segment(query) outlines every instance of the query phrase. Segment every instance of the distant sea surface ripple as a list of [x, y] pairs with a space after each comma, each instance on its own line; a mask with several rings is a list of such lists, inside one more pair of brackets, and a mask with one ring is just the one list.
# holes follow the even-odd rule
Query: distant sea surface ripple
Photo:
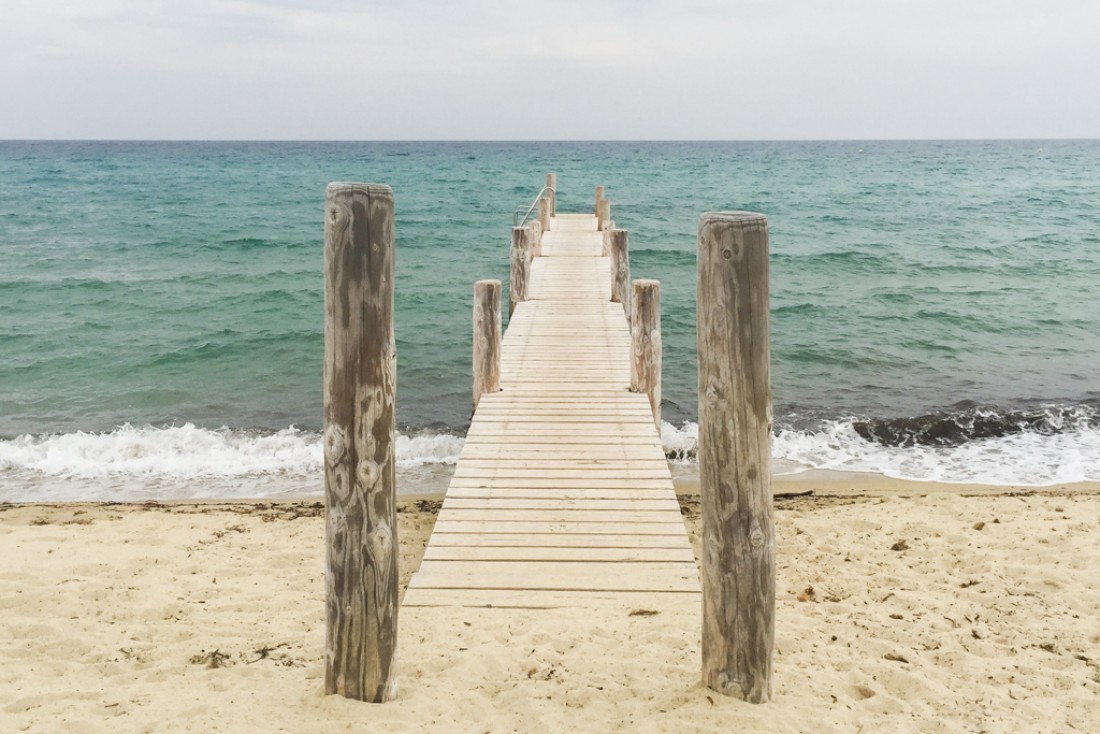
[[558, 172], [560, 210], [589, 211], [595, 184], [606, 185], [617, 225], [630, 230], [632, 276], [661, 279], [664, 335], [664, 440], [671, 459], [691, 464], [696, 430], [694, 299], [696, 222], [703, 211], [741, 209], [766, 213], [771, 230], [773, 373], [777, 468], [788, 473], [811, 467], [874, 472], [915, 479], [1038, 485], [1100, 478], [1100, 142], [1096, 141], [927, 142], [268, 143], [264, 142], [0, 142], [0, 501], [266, 495], [319, 492], [323, 294], [321, 215], [325, 184], [336, 179], [388, 183], [396, 199], [399, 464], [412, 482], [425, 467], [455, 462], [469, 417], [470, 313], [473, 281], [508, 277], [507, 248], [513, 211], [532, 200], [548, 170]]

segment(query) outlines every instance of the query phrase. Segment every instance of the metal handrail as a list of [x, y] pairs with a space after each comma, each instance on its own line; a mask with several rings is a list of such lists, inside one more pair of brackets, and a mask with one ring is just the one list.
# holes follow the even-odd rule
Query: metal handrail
[[513, 217], [513, 227], [523, 225], [537, 206], [544, 193], [549, 192], [551, 200], [551, 212], [556, 211], [556, 190], [552, 187], [548, 186], [544, 186], [539, 192], [532, 204], [521, 218], [520, 213], [522, 210], [522, 204], [515, 210]]

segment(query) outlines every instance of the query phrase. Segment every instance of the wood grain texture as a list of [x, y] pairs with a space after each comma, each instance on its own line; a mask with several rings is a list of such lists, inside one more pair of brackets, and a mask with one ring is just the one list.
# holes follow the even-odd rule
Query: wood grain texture
[[702, 670], [704, 683], [716, 691], [758, 704], [772, 699], [775, 598], [775, 542], [771, 485], [771, 426], [768, 240], [767, 220], [763, 215], [743, 212], [705, 214], [700, 218], [697, 260], [697, 326], [699, 413], [698, 457], [701, 487], [703, 530], [702, 572], [703, 590]]
[[532, 230], [527, 227], [513, 227], [511, 235], [510, 256], [509, 303], [509, 316], [511, 317], [519, 303], [527, 300], [528, 286], [532, 257]]
[[594, 213], [598, 218], [599, 212], [599, 202], [605, 198], [605, 188], [602, 184], [595, 187], [594, 204]]
[[397, 633], [398, 567], [394, 456], [396, 357], [393, 325], [394, 206], [391, 188], [375, 184], [333, 183], [326, 190], [324, 263], [325, 272], [324, 435], [326, 518], [326, 617], [325, 692], [363, 701], [384, 702], [396, 696], [395, 655]]
[[628, 320], [631, 316], [630, 267], [628, 245], [628, 231], [620, 229], [609, 230], [608, 236], [611, 282], [611, 301], [623, 304], [624, 312]]
[[501, 282], [497, 280], [482, 280], [475, 282], [473, 312], [472, 372], [472, 396], [473, 408], [477, 408], [483, 394], [500, 392], [502, 323], [501, 310]]
[[527, 221], [526, 226], [531, 230], [532, 254], [532, 258], [542, 257], [541, 241], [542, 239], [542, 227], [538, 219]]
[[539, 199], [538, 214], [538, 220], [541, 226], [543, 232], [548, 232], [551, 228], [551, 207], [550, 200], [548, 195], [544, 195]]
[[632, 307], [631, 330], [632, 338], [631, 391], [647, 395], [658, 434], [661, 426], [662, 372], [662, 349], [660, 295], [660, 283], [655, 280], [638, 279], [632, 282]]

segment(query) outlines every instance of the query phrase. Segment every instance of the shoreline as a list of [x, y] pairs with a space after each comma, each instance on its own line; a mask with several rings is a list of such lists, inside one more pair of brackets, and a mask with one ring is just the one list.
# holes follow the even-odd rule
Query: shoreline
[[[988, 495], [1100, 493], [1100, 481], [1073, 482], [1044, 485], [964, 483], [901, 479], [872, 473], [809, 469], [800, 473], [773, 475], [773, 493], [778, 497], [805, 495], [828, 496], [918, 496], [927, 494]], [[317, 481], [294, 481], [299, 487], [316, 486], [313, 490], [299, 489], [268, 495], [229, 495], [217, 497], [185, 497], [79, 500], [53, 499], [16, 501], [0, 500], [0, 506], [39, 505], [43, 506], [141, 504], [183, 505], [188, 504], [284, 503], [318, 502], [323, 500], [323, 477]], [[444, 498], [454, 466], [449, 464], [446, 469], [418, 470], [414, 477], [398, 475], [397, 499], [399, 503], [421, 500], [440, 501]], [[677, 495], [697, 495], [701, 491], [695, 465], [685, 471], [682, 465], [670, 464]], [[127, 487], [154, 485], [170, 493], [172, 485], [186, 481], [159, 480], [145, 483], [136, 478], [127, 480]], [[240, 484], [263, 485], [264, 481], [250, 478], [245, 483], [225, 478], [217, 480], [225, 488]], [[64, 487], [69, 480], [62, 478], [42, 478], [40, 487]], [[96, 479], [78, 479], [83, 486], [96, 485]]]

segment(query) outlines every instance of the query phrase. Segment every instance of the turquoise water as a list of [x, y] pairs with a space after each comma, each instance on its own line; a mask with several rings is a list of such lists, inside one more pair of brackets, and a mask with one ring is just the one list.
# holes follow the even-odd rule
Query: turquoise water
[[[710, 210], [749, 209], [769, 215], [772, 252], [773, 385], [778, 429], [820, 438], [841, 423], [872, 444], [883, 446], [953, 446], [1020, 433], [1086, 439], [1080, 475], [1100, 474], [1090, 452], [1100, 403], [1100, 141], [1002, 141], [994, 142], [556, 143], [259, 143], [0, 142], [0, 435], [9, 449], [80, 432], [111, 432], [126, 424], [151, 430], [187, 425], [265, 437], [294, 425], [308, 437], [320, 427], [322, 336], [321, 216], [325, 184], [335, 179], [388, 183], [396, 193], [399, 422], [409, 437], [428, 429], [461, 435], [469, 417], [470, 303], [474, 280], [507, 277], [508, 236], [514, 209], [531, 201], [549, 170], [558, 172], [560, 210], [589, 210], [595, 184], [606, 184], [617, 225], [630, 230], [632, 276], [662, 280], [666, 418], [677, 431], [695, 418], [694, 249], [698, 214]], [[0, 452], [0, 471], [32, 471], [29, 461]]]

